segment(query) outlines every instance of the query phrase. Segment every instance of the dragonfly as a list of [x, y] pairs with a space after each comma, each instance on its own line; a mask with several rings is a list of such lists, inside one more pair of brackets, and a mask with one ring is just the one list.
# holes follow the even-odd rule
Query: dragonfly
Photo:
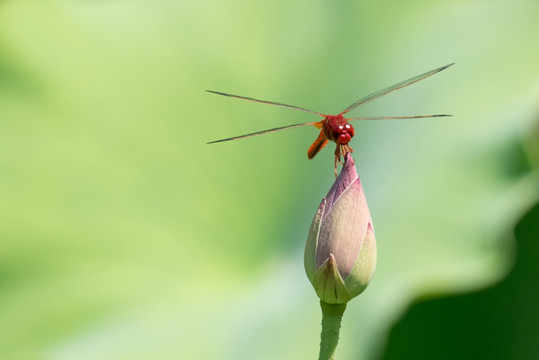
[[355, 120], [380, 120], [431, 118], [452, 116], [447, 114], [403, 116], [385, 116], [363, 117], [355, 117], [345, 118], [344, 115], [353, 110], [366, 103], [425, 79], [442, 71], [455, 64], [451, 63], [400, 82], [372, 93], [358, 100], [336, 115], [331, 115], [325, 114], [304, 108], [277, 102], [256, 99], [249, 97], [236, 95], [210, 90], [207, 91], [214, 94], [259, 103], [290, 109], [301, 111], [321, 116], [323, 119], [319, 121], [302, 123], [273, 128], [246, 134], [208, 142], [210, 144], [230, 141], [262, 135], [277, 132], [283, 130], [306, 126], [313, 126], [320, 130], [318, 137], [309, 148], [307, 153], [308, 159], [312, 159], [331, 141], [336, 142], [335, 159], [335, 175], [337, 175], [337, 169], [338, 163], [342, 164], [341, 157], [345, 157], [346, 154], [354, 151], [349, 144], [355, 133], [354, 127], [348, 122]]

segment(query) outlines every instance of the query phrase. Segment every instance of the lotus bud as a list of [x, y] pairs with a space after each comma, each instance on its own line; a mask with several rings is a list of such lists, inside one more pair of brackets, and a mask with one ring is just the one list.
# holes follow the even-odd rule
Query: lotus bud
[[318, 296], [323, 301], [330, 304], [344, 304], [365, 290], [370, 281], [376, 265], [376, 242], [370, 214], [352, 155], [348, 153], [345, 158], [345, 165], [327, 195], [323, 200], [314, 217], [307, 239], [304, 261], [306, 273]]

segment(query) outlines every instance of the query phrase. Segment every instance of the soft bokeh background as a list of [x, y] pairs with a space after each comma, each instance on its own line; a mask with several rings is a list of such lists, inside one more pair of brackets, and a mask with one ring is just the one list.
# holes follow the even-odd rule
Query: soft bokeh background
[[[453, 118], [356, 123], [355, 157], [373, 217], [379, 250], [378, 268], [368, 290], [349, 304], [343, 323], [339, 357], [343, 359], [376, 359], [391, 352], [390, 328], [415, 299], [474, 291], [496, 284], [510, 272], [518, 251], [513, 238], [514, 226], [537, 201], [539, 157], [539, 2], [530, 0], [470, 1], [198, 1], [4, 1], [0, 2], [0, 359], [314, 359], [318, 354], [320, 312], [317, 299], [303, 272], [303, 247], [312, 216], [334, 179], [331, 146], [309, 162], [305, 152], [318, 133], [314, 128], [302, 128], [233, 143], [206, 145], [207, 141], [281, 125], [318, 120], [309, 114], [219, 97], [203, 91], [211, 89], [288, 103], [327, 113], [337, 113], [365, 94], [453, 61], [456, 65], [433, 77], [357, 109], [353, 116], [452, 113]], [[428, 312], [418, 320], [424, 337], [447, 325]], [[502, 326], [493, 310], [477, 328]], [[511, 343], [518, 334], [507, 328], [500, 337]], [[444, 308], [445, 319], [462, 312], [459, 307]], [[524, 222], [532, 235], [537, 221]]]

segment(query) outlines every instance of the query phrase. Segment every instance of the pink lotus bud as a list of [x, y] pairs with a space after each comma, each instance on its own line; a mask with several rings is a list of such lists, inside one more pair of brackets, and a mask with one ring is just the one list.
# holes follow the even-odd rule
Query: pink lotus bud
[[307, 240], [304, 260], [306, 273], [320, 299], [327, 303], [334, 304], [344, 304], [364, 291], [370, 281], [376, 265], [376, 243], [370, 214], [358, 174], [352, 157], [349, 152], [345, 158], [346, 162], [341, 172], [327, 195], [323, 200], [313, 220]]

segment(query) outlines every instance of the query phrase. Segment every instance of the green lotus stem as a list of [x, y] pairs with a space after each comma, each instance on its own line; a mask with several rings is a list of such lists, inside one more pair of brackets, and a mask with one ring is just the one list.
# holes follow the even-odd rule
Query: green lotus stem
[[346, 308], [346, 304], [330, 304], [323, 301], [320, 301], [322, 312], [322, 327], [319, 360], [336, 360], [336, 348], [338, 343], [342, 317]]

